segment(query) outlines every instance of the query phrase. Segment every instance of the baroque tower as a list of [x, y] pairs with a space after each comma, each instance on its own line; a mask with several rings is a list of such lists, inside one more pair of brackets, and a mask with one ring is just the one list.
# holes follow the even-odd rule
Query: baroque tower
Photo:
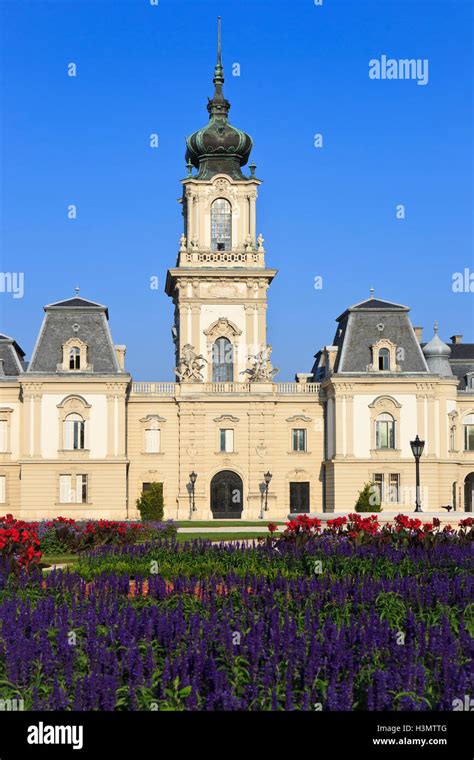
[[[186, 139], [187, 176], [183, 181], [182, 203], [184, 227], [181, 237], [176, 267], [167, 271], [166, 292], [173, 300], [175, 307], [175, 321], [172, 334], [175, 341], [178, 381], [242, 382], [247, 379], [271, 381], [271, 376], [251, 377], [249, 357], [263, 353], [263, 366], [270, 367], [266, 345], [267, 288], [278, 271], [266, 268], [263, 236], [257, 235], [256, 212], [257, 191], [261, 182], [255, 175], [255, 164], [250, 164], [248, 177], [241, 170], [247, 163], [252, 146], [252, 139], [248, 134], [230, 124], [228, 117], [230, 106], [223, 93], [224, 74], [221, 58], [220, 23], [219, 17], [217, 61], [214, 72], [214, 95], [208, 102], [209, 122]], [[188, 372], [190, 355], [199, 359], [193, 363], [197, 370]]]

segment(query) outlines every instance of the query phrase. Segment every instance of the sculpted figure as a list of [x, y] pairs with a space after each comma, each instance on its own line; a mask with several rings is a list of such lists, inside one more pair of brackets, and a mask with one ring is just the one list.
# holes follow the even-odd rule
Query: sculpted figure
[[254, 355], [249, 355], [248, 360], [252, 362], [253, 366], [243, 371], [241, 374], [248, 374], [248, 382], [272, 382], [274, 377], [278, 373], [278, 369], [273, 367], [271, 360], [271, 356], [272, 350], [271, 346], [267, 344], [261, 351]]
[[204, 379], [202, 373], [203, 370], [207, 361], [203, 355], [197, 355], [194, 350], [194, 347], [190, 344], [186, 344], [182, 350], [182, 354], [177, 366], [174, 371], [180, 382], [202, 382]]

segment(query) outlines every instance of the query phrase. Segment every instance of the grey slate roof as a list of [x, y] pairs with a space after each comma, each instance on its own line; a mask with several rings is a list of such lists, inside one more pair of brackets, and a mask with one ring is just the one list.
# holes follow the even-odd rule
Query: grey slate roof
[[336, 333], [336, 338], [339, 349], [335, 364], [335, 372], [346, 373], [365, 373], [372, 360], [371, 346], [382, 338], [386, 338], [404, 351], [403, 360], [400, 355], [396, 360], [403, 373], [428, 373], [428, 367], [408, 316], [409, 307], [387, 301], [371, 298], [349, 308], [338, 318], [341, 334]]
[[16, 342], [15, 340], [3, 334], [0, 334], [0, 359], [3, 360], [3, 375], [0, 373], [0, 379], [7, 377], [16, 377], [24, 371], [26, 366], [24, 360], [25, 353]]
[[455, 375], [460, 379], [459, 389], [463, 391], [466, 387], [466, 375], [469, 373], [474, 372], [474, 343], [467, 344], [462, 343], [460, 344], [450, 344], [451, 351], [450, 364], [454, 375]]
[[119, 373], [120, 371], [108, 323], [108, 312], [105, 306], [76, 297], [45, 306], [45, 317], [34, 349], [32, 358], [28, 368], [28, 372], [56, 373], [58, 365], [62, 365], [63, 355], [62, 346], [69, 338], [77, 337], [88, 345], [87, 358], [88, 364], [93, 365], [93, 374], [100, 374]]

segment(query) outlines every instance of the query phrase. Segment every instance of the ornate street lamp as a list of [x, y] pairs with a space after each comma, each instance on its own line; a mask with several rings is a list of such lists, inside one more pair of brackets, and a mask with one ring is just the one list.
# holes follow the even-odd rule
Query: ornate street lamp
[[419, 467], [420, 459], [422, 455], [425, 445], [425, 441], [419, 439], [417, 434], [415, 440], [409, 442], [415, 459], [416, 465], [416, 501], [415, 512], [422, 512], [420, 496], [420, 476]]
[[191, 498], [192, 496], [190, 515], [190, 519], [192, 519], [192, 512], [196, 511], [195, 502], [195, 485], [197, 478], [197, 474], [193, 471], [189, 474], [189, 478], [191, 485]]
[[263, 519], [263, 511], [268, 511], [268, 495], [269, 485], [272, 478], [272, 474], [268, 471], [264, 474], [265, 488], [265, 495], [264, 508], [262, 503], [262, 507], [263, 507], [261, 511], [260, 518]]

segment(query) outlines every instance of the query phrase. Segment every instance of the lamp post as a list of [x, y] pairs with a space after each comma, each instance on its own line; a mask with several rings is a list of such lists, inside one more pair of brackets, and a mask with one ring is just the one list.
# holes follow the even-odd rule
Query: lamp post
[[197, 477], [197, 474], [193, 471], [192, 471], [189, 476], [190, 481], [191, 485], [191, 500], [190, 519], [192, 519], [192, 512], [196, 511], [195, 502], [195, 485]]
[[422, 512], [420, 496], [420, 474], [419, 467], [420, 459], [422, 455], [425, 444], [425, 441], [421, 440], [417, 434], [415, 440], [409, 442], [415, 459], [416, 465], [416, 501], [415, 512]]
[[269, 511], [268, 510], [268, 495], [269, 485], [272, 478], [272, 474], [268, 471], [264, 474], [265, 488], [265, 493], [264, 491], [265, 496], [264, 507], [262, 502], [262, 507], [260, 515], [260, 519], [263, 519], [263, 512]]

